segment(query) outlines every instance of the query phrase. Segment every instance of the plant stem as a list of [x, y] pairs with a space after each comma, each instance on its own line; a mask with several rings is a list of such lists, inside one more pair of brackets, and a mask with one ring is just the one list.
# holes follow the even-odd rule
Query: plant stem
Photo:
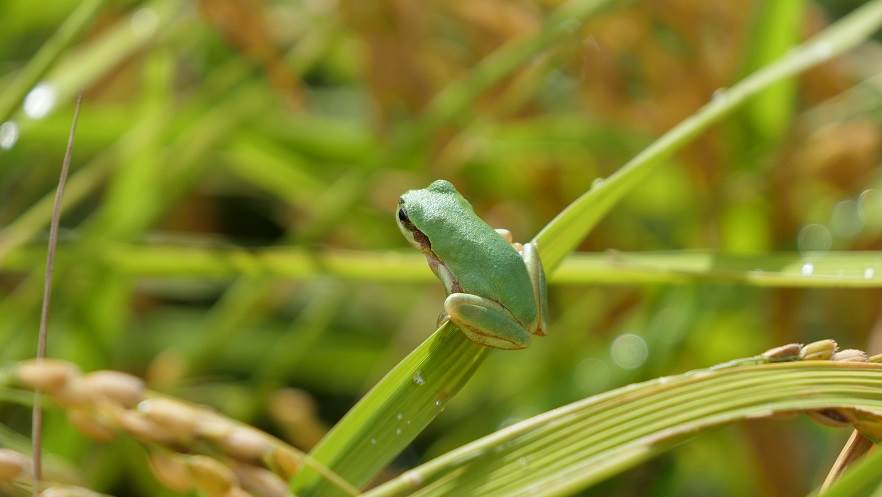
[[[36, 358], [40, 360], [46, 357], [49, 312], [51, 303], [52, 277], [61, 211], [61, 204], [69, 171], [77, 122], [83, 94], [79, 94], [76, 101], [66, 149], [63, 161], [52, 213], [47, 254], [43, 295]], [[37, 497], [40, 491], [39, 484], [42, 477], [42, 438], [43, 414], [39, 389], [35, 391], [32, 415], [33, 471], [33, 496]]]

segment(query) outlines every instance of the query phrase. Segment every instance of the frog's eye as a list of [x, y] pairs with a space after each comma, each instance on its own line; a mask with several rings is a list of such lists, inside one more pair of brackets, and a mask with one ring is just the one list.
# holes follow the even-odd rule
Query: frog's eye
[[404, 207], [399, 207], [397, 214], [399, 221], [405, 223], [409, 222], [408, 216], [407, 215], [403, 208]]

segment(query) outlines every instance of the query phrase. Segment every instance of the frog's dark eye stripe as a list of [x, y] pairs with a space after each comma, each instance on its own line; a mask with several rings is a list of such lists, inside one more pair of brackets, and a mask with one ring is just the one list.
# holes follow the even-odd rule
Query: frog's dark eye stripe
[[400, 221], [405, 223], [409, 222], [409, 220], [403, 208], [399, 208], [397, 214]]

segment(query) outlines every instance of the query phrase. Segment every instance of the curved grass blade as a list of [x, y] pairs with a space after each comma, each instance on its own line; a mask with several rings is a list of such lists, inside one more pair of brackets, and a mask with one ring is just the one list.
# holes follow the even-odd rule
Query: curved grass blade
[[661, 137], [608, 178], [598, 184], [573, 202], [543, 229], [535, 239], [539, 248], [547, 272], [552, 273], [565, 256], [574, 250], [592, 227], [623, 197], [668, 157], [688, 143], [700, 133], [752, 97], [779, 82], [795, 75], [848, 50], [867, 38], [882, 25], [882, 1], [872, 1], [860, 7], [814, 38], [767, 67], [747, 77], [727, 91], [717, 93], [713, 100]]
[[[465, 338], [459, 330], [448, 322], [398, 364], [369, 392], [359, 401], [310, 454], [312, 458], [357, 486], [364, 485], [393, 457], [399, 453], [443, 410], [448, 399], [457, 393], [481, 363], [488, 350]], [[306, 468], [291, 481], [296, 495], [339, 495], [339, 490], [331, 486], [316, 473]]]
[[707, 369], [624, 387], [553, 410], [499, 431], [432, 460], [366, 493], [366, 497], [467, 495], [475, 497], [527, 495], [536, 496], [569, 495], [646, 460], [694, 434], [719, 425], [782, 413], [829, 411], [856, 413], [869, 426], [878, 426], [882, 412], [882, 364], [809, 361], [745, 364], [759, 359], [736, 361], [740, 365]]

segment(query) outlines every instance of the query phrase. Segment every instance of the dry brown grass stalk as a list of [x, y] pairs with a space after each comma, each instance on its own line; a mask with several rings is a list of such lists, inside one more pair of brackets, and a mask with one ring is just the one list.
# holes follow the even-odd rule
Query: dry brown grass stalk
[[73, 364], [53, 359], [23, 361], [15, 367], [14, 376], [23, 387], [42, 391], [67, 413], [71, 425], [84, 434], [98, 441], [105, 442], [122, 433], [144, 444], [151, 451], [150, 462], [157, 479], [168, 488], [179, 491], [195, 488], [212, 497], [243, 495], [277, 496], [285, 482], [306, 464], [316, 468], [350, 494], [356, 495], [359, 491], [310, 460], [307, 455], [279, 439], [247, 425], [230, 419], [207, 407], [193, 404], [146, 390], [142, 379], [117, 371], [99, 371], [83, 374]]
[[[75, 106], [55, 197], [51, 217], [46, 266], [44, 277], [43, 294], [38, 335], [36, 358], [40, 360], [46, 357], [48, 334], [48, 319], [51, 302], [52, 279], [61, 213], [61, 208], [63, 196], [69, 171], [76, 128], [82, 100], [82, 92], [76, 98]], [[33, 495], [37, 495], [42, 474], [42, 437], [43, 417], [41, 397], [41, 390], [38, 386], [35, 390], [32, 414], [32, 459], [34, 484]]]

